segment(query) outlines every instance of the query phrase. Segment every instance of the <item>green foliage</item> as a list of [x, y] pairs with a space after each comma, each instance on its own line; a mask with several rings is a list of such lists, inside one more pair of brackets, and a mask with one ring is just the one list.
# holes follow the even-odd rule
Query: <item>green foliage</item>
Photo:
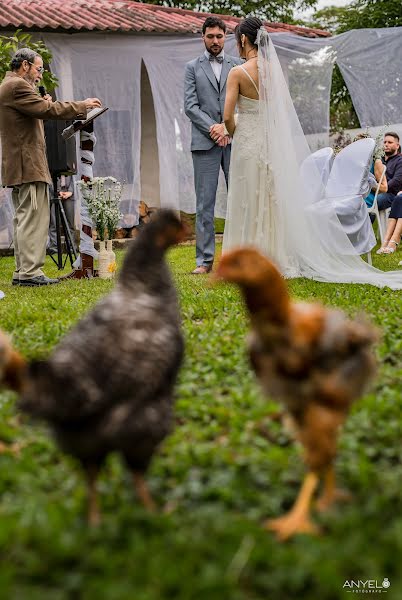
[[400, 0], [355, 0], [346, 6], [337, 6], [331, 5], [314, 12], [309, 20], [300, 21], [300, 23], [308, 27], [316, 27], [329, 31], [334, 34], [337, 34], [354, 29], [397, 27], [402, 25], [402, 13]]
[[352, 102], [352, 100], [341, 73], [339, 68], [335, 63], [333, 72], [331, 89], [330, 104], [330, 125], [331, 133], [341, 132], [345, 129], [351, 129], [360, 127], [360, 123]]
[[[37, 52], [42, 57], [44, 65], [48, 67], [52, 57], [50, 50], [46, 46], [44, 42], [40, 40], [32, 40], [32, 35], [28, 33], [18, 30], [11, 36], [0, 36], [0, 81], [4, 78], [5, 74], [9, 69], [10, 62], [13, 55], [18, 49], [27, 47]], [[44, 87], [49, 91], [54, 90], [58, 84], [58, 80], [50, 71], [46, 70], [43, 75], [42, 79]]]
[[[304, 470], [299, 450], [272, 415], [278, 407], [262, 397], [245, 355], [246, 316], [237, 290], [230, 286], [210, 287], [208, 278], [189, 275], [194, 263], [194, 245], [172, 249], [169, 259], [179, 291], [187, 351], [177, 390], [175, 429], [154, 460], [147, 478], [160, 510], [155, 516], [144, 513], [133, 493], [130, 478], [117, 457], [112, 457], [101, 474], [100, 487], [103, 522], [99, 530], [89, 531], [85, 524], [85, 483], [77, 465], [59, 451], [43, 426], [34, 425], [16, 412], [12, 393], [0, 393], [0, 440], [22, 443], [19, 457], [0, 454], [0, 596], [9, 600], [252, 600], [333, 600], [345, 598], [344, 580], [390, 579], [391, 586], [387, 592], [389, 600], [402, 598], [400, 559], [402, 552], [402, 492], [401, 343], [402, 312], [401, 293], [364, 285], [325, 284], [299, 278], [288, 283], [293, 296], [305, 301], [318, 300], [353, 314], [365, 310], [383, 333], [378, 347], [379, 373], [372, 390], [356, 404], [341, 436], [336, 468], [341, 485], [353, 491], [353, 501], [319, 518], [326, 534], [320, 538], [300, 537], [282, 546], [261, 527], [264, 520], [284, 512], [294, 500]], [[71, 326], [114, 285], [109, 280], [69, 281], [45, 289], [11, 287], [13, 258], [0, 259], [0, 287], [7, 295], [0, 302], [0, 326], [12, 335], [15, 346], [29, 358], [44, 358]], [[377, 267], [397, 268], [401, 251], [392, 256], [372, 256]], [[54, 277], [57, 268], [47, 259], [46, 273]]]
[[343, 13], [348, 11], [349, 7], [328, 6], [324, 8], [314, 12], [314, 13], [309, 21], [305, 21], [303, 24], [308, 27], [323, 29], [323, 30], [331, 32], [333, 34], [337, 33]]
[[165, 6], [182, 8], [197, 11], [219, 14], [232, 15], [238, 17], [255, 16], [268, 21], [275, 22], [294, 23], [293, 12], [298, 11], [313, 7], [317, 4], [317, 0], [239, 0], [235, 2], [231, 0], [208, 0], [201, 2], [198, 0], [151, 0], [150, 4], [155, 4]]
[[353, 29], [394, 27], [402, 26], [402, 15], [401, 0], [356, 0], [341, 12], [339, 16], [339, 26], [336, 32], [339, 33]]

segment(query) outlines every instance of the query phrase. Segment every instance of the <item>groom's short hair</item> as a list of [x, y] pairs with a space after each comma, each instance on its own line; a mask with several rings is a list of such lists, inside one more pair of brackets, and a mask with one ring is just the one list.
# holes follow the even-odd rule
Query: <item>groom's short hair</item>
[[208, 17], [207, 17], [203, 24], [202, 29], [202, 33], [205, 34], [207, 28], [219, 27], [223, 32], [226, 32], [226, 25], [224, 21], [218, 17], [212, 16]]

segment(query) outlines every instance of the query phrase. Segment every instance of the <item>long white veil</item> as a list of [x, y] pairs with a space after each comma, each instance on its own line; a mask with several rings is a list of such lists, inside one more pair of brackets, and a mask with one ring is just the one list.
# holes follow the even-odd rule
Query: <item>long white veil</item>
[[308, 178], [301, 176], [301, 165], [311, 152], [295, 110], [276, 51], [265, 29], [261, 28], [257, 36], [260, 102], [260, 122], [263, 129], [263, 146], [261, 159], [267, 167], [260, 181], [260, 193], [265, 199], [269, 234], [268, 251], [279, 265], [285, 277], [301, 276], [321, 281], [347, 283], [369, 283], [380, 287], [387, 286], [393, 289], [402, 289], [402, 271], [383, 272], [370, 266], [358, 256], [341, 225], [330, 200], [325, 200], [320, 174], [314, 166], [310, 166]]

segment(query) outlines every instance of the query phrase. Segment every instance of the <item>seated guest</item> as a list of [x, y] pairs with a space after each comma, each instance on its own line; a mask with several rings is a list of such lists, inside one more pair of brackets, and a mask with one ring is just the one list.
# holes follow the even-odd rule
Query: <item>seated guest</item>
[[382, 246], [377, 252], [377, 254], [393, 254], [396, 250], [398, 245], [399, 245], [402, 233], [402, 194], [398, 194], [393, 200], [389, 216], [386, 234]]
[[389, 132], [384, 135], [384, 150], [385, 154], [384, 163], [386, 166], [387, 192], [379, 194], [377, 198], [379, 210], [384, 210], [392, 206], [394, 200], [399, 192], [402, 191], [402, 154], [400, 154], [399, 135], [394, 132]]

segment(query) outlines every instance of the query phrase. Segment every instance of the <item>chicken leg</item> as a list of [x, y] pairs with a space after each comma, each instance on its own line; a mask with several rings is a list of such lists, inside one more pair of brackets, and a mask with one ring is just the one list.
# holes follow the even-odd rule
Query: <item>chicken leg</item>
[[146, 509], [150, 512], [155, 512], [156, 506], [150, 492], [147, 484], [142, 474], [137, 472], [133, 472], [133, 481], [136, 492], [141, 502]]
[[322, 493], [320, 497], [316, 503], [316, 508], [319, 512], [323, 512], [327, 510], [337, 501], [346, 501], [350, 500], [352, 496], [347, 490], [343, 490], [336, 487], [335, 482], [335, 473], [333, 465], [330, 465], [325, 473], [324, 482], [324, 488]]
[[99, 507], [97, 489], [97, 479], [99, 470], [96, 466], [92, 466], [87, 468], [86, 472], [87, 476], [88, 496], [88, 523], [91, 527], [95, 527], [99, 526], [101, 519], [101, 515]]
[[264, 528], [275, 532], [277, 537], [280, 541], [284, 541], [289, 538], [299, 533], [318, 534], [321, 530], [310, 520], [310, 507], [313, 495], [319, 481], [318, 476], [315, 472], [309, 472], [305, 478], [298, 496], [293, 506], [289, 512], [283, 516], [276, 519], [265, 521]]

